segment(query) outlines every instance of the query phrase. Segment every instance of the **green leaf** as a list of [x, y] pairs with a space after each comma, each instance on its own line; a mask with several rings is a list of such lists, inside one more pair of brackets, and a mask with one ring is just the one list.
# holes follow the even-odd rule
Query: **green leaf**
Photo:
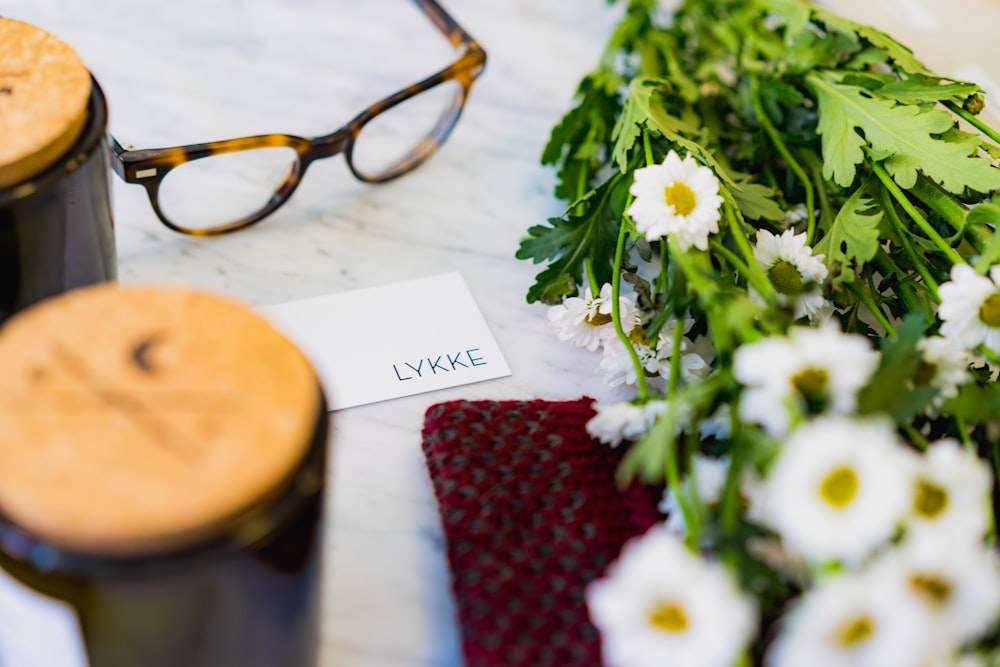
[[983, 274], [987, 273], [990, 267], [1000, 259], [1000, 198], [996, 198], [992, 201], [981, 203], [970, 211], [966, 220], [966, 225], [979, 225], [992, 231], [992, 238], [988, 247], [976, 261], [975, 266], [976, 270]]
[[995, 420], [1000, 413], [1000, 383], [991, 382], [984, 386], [977, 384], [967, 384], [960, 389], [958, 395], [944, 403], [940, 409], [942, 413], [957, 419], [965, 420], [971, 426], [986, 421]]
[[667, 456], [676, 455], [678, 437], [690, 424], [693, 415], [705, 414], [722, 387], [722, 376], [714, 375], [681, 387], [674, 395], [668, 398], [669, 410], [658, 419], [642, 438], [629, 449], [618, 468], [616, 478], [619, 485], [623, 487], [637, 478], [647, 483], [660, 483], [664, 482]]
[[659, 132], [670, 142], [697, 156], [714, 171], [717, 176], [735, 190], [742, 188], [726, 170], [719, 164], [710, 151], [697, 142], [685, 137], [682, 133], [697, 133], [697, 129], [668, 112], [665, 107], [657, 98], [663, 89], [662, 81], [654, 79], [635, 79], [630, 86], [629, 94], [641, 108], [647, 117], [647, 126]]
[[562, 217], [549, 219], [549, 225], [536, 225], [529, 228], [527, 237], [521, 243], [516, 255], [517, 259], [532, 259], [535, 263], [550, 261], [548, 268], [538, 275], [527, 295], [528, 302], [559, 303], [563, 297], [575, 293], [578, 281], [582, 280], [585, 259], [592, 258], [597, 283], [611, 282], [611, 259], [614, 254], [627, 188], [622, 186], [628, 182], [619, 174], [613, 177], [578, 201], [573, 203]]
[[954, 99], [961, 101], [969, 95], [981, 91], [978, 85], [925, 75], [914, 75], [906, 79], [893, 81], [879, 88], [876, 92], [883, 97], [906, 103], [913, 103]]
[[881, 155], [888, 155], [884, 166], [902, 187], [909, 188], [915, 184], [919, 170], [951, 192], [962, 193], [966, 187], [979, 192], [987, 192], [1000, 188], [1000, 171], [988, 160], [978, 157], [976, 150], [967, 144], [943, 141], [934, 136], [948, 131], [954, 123], [951, 115], [940, 109], [927, 110], [915, 105], [900, 105], [892, 101], [873, 97], [869, 90], [842, 84], [814, 74], [806, 77], [808, 85], [816, 94], [820, 111], [818, 131], [821, 135], [824, 163], [823, 176], [844, 187], [850, 186], [856, 176], [856, 165], [863, 161], [866, 145]]
[[853, 280], [857, 269], [874, 257], [879, 247], [879, 225], [884, 213], [873, 200], [864, 194], [865, 188], [859, 188], [851, 196], [840, 210], [830, 229], [813, 250], [826, 256], [824, 262], [829, 266], [836, 262], [841, 263], [841, 271], [834, 279], [834, 284], [842, 284]]
[[777, 79], [771, 79], [764, 82], [760, 87], [760, 96], [762, 105], [773, 122], [779, 124], [783, 122], [785, 114], [782, 107], [792, 108], [801, 106], [804, 101], [804, 97], [798, 89]]
[[541, 157], [542, 164], [559, 165], [557, 185], [555, 191], [557, 197], [569, 201], [577, 199], [589, 189], [591, 175], [602, 162], [612, 128], [608, 119], [614, 119], [619, 110], [618, 89], [622, 82], [621, 77], [615, 73], [597, 69], [584, 77], [579, 86], [576, 97], [578, 102], [553, 129]]
[[637, 139], [641, 133], [641, 127], [647, 120], [646, 113], [637, 102], [634, 96], [629, 96], [615, 125], [612, 135], [613, 144], [612, 155], [612, 160], [621, 172], [627, 172], [629, 165], [629, 153], [635, 145]]
[[814, 15], [825, 23], [829, 28], [840, 32], [856, 34], [873, 46], [883, 51], [889, 59], [893, 61], [897, 67], [911, 74], [924, 74], [929, 73], [927, 69], [914, 55], [911, 49], [902, 44], [887, 34], [873, 27], [851, 21], [820, 8], [813, 7]]
[[763, 219], [778, 222], [784, 220], [786, 215], [775, 199], [778, 193], [775, 189], [761, 184], [749, 182], [740, 182], [740, 190], [734, 189], [730, 190], [733, 198], [746, 219], [757, 220]]
[[896, 337], [886, 340], [881, 351], [880, 363], [870, 383], [859, 393], [858, 402], [859, 415], [889, 414], [899, 423], [909, 423], [923, 411], [936, 392], [934, 387], [913, 387], [912, 380], [922, 357], [916, 346], [924, 333], [926, 322], [922, 313], [916, 311], [906, 316], [898, 328]]

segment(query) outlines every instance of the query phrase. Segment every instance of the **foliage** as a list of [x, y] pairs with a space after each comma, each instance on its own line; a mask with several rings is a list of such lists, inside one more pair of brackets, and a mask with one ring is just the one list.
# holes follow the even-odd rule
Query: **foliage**
[[[687, 0], [669, 17], [651, 0], [621, 0], [625, 11], [596, 69], [581, 81], [574, 107], [553, 130], [542, 160], [558, 169], [556, 196], [569, 204], [564, 215], [530, 229], [516, 256], [545, 264], [527, 299], [556, 305], [566, 317], [573, 308], [597, 308], [601, 284], [613, 284], [614, 327], [589, 310], [582, 323], [609, 327], [604, 356], [630, 352], [636, 371], [634, 406], [665, 400], [670, 405], [630, 447], [619, 474], [624, 482], [636, 477], [674, 489], [688, 525], [684, 534], [691, 548], [722, 558], [758, 599], [765, 627], [824, 571], [850, 567], [835, 559], [798, 578], [766, 566], [747, 544], [773, 530], [739, 514], [737, 481], [748, 472], [765, 476], [795, 431], [830, 412], [888, 421], [902, 443], [919, 452], [940, 438], [952, 438], [999, 470], [1000, 395], [993, 370], [1000, 351], [987, 337], [971, 343], [947, 337], [948, 345], [969, 355], [952, 387], [931, 383], [935, 362], [929, 348], [951, 334], [939, 310], [944, 296], [958, 292], [953, 266], [971, 264], [987, 291], [972, 319], [1000, 337], [1000, 310], [988, 310], [1000, 288], [986, 276], [1000, 258], [1000, 173], [1000, 135], [971, 112], [983, 107], [978, 85], [936, 75], [889, 35], [798, 0]], [[796, 330], [832, 324], [845, 335], [863, 337], [878, 354], [875, 368], [850, 395], [850, 409], [835, 408], [832, 391], [811, 395], [801, 373], [790, 382], [785, 431], [751, 417], [752, 382], [741, 375], [740, 356], [763, 341], [781, 340], [794, 347]], [[662, 163], [670, 152], [692, 157], [715, 177], [722, 204], [708, 250], [679, 247], [673, 237], [641, 232], [633, 218], [635, 172]], [[697, 455], [723, 459], [731, 466], [722, 507], [711, 512], [688, 483]], [[763, 245], [791, 244], [792, 234], [801, 246], [796, 260], [762, 261]], [[726, 432], [706, 437], [705, 423], [729, 414]], [[688, 358], [698, 340], [710, 348], [699, 367]], [[998, 637], [987, 636], [976, 646], [982, 654], [998, 647]], [[761, 639], [749, 659], [759, 661], [766, 647]], [[633, 322], [623, 318], [627, 306], [638, 311]], [[576, 297], [587, 286], [590, 297]]]

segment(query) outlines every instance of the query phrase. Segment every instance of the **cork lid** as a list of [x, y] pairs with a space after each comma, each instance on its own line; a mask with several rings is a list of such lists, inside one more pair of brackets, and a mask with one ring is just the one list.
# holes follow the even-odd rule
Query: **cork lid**
[[66, 44], [39, 28], [19, 21], [0, 17], [0, 138], [0, 188], [8, 187], [29, 178], [55, 162], [72, 147], [84, 127], [91, 88], [91, 76], [79, 56]]
[[44, 302], [8, 321], [0, 335], [0, 514], [49, 544], [85, 553], [112, 556], [147, 555], [184, 546], [213, 534], [281, 488], [304, 457], [312, 441], [321, 404], [317, 380], [306, 358], [268, 323], [244, 307], [215, 296], [177, 289], [102, 286], [82, 289]]

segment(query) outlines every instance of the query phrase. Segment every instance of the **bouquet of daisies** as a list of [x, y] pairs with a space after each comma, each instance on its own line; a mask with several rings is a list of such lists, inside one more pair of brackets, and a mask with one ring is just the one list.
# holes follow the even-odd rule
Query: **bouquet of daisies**
[[620, 391], [621, 401], [599, 404], [587, 430], [605, 445], [627, 447], [618, 478], [667, 485], [662, 504], [666, 522], [628, 544], [604, 577], [587, 588], [587, 602], [609, 666], [942, 667], [1000, 663], [1000, 569], [996, 546], [997, 472], [1000, 464], [1000, 216], [1000, 135], [978, 117], [985, 101], [978, 85], [935, 75], [905, 47], [883, 33], [798, 0], [688, 0], [668, 14], [653, 0], [623, 0], [624, 13], [596, 69], [581, 80], [575, 105], [554, 129], [542, 161], [558, 166], [557, 196], [569, 203], [564, 215], [530, 228], [517, 256], [545, 264], [527, 299], [550, 304], [548, 318], [562, 340], [594, 351], [596, 371]]

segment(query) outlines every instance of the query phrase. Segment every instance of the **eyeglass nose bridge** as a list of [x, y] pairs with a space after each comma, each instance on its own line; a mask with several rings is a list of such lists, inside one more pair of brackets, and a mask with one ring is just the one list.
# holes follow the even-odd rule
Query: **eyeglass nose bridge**
[[311, 139], [307, 148], [300, 156], [304, 167], [313, 160], [331, 157], [348, 152], [359, 130], [350, 124], [330, 134]]

